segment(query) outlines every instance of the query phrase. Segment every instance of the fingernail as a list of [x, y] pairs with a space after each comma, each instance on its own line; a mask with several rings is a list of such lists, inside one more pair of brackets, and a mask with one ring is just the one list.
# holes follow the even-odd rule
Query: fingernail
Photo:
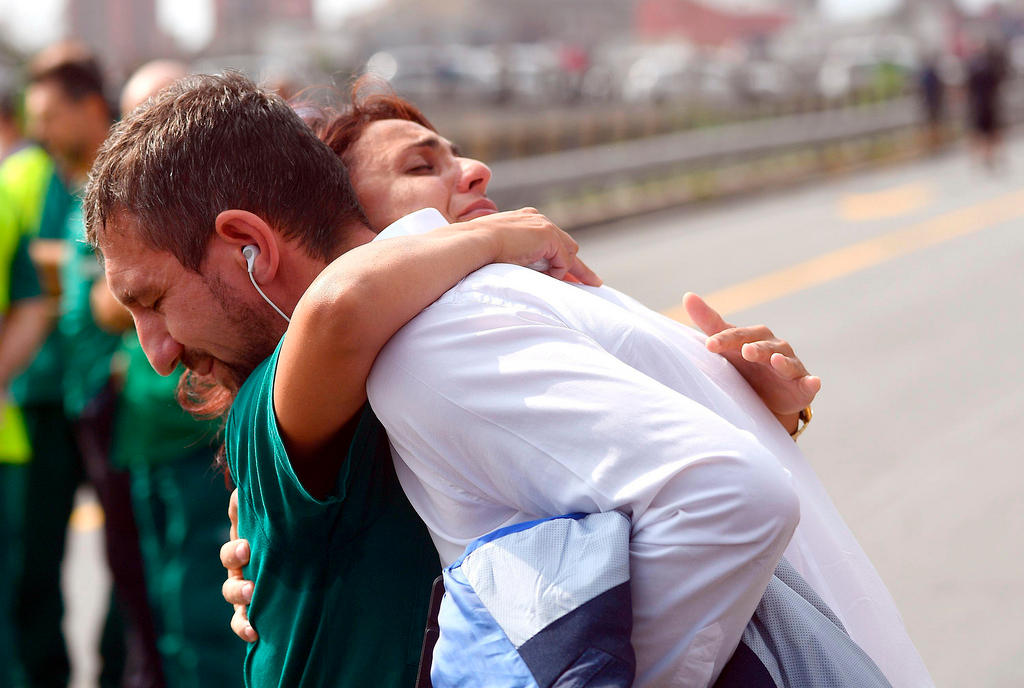
[[248, 584], [243, 585], [242, 592], [243, 597], [247, 602], [251, 602], [253, 591], [253, 585], [250, 583], [246, 583]]
[[256, 635], [254, 630], [250, 624], [245, 627], [245, 635], [249, 641], [255, 641]]

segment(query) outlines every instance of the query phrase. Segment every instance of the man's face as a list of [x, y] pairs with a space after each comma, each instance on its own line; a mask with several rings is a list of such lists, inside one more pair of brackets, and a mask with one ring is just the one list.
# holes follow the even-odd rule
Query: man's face
[[[147, 246], [136, 233], [123, 225], [108, 229], [102, 247], [108, 285], [114, 295], [132, 314], [140, 341], [153, 368], [162, 375], [171, 375], [179, 362], [200, 375], [212, 374], [216, 381], [235, 392], [256, 366], [272, 353], [284, 326], [271, 319], [264, 309], [251, 302], [249, 292], [240, 290], [237, 279], [225, 279], [210, 261], [204, 261], [201, 275], [188, 270], [170, 253], [156, 251]], [[229, 264], [227, 268], [237, 272], [237, 266]]]
[[434, 132], [416, 123], [404, 120], [381, 120], [369, 124], [350, 152], [350, 177], [358, 199], [365, 209], [372, 228], [380, 230], [406, 214], [427, 207], [437, 208], [450, 222], [463, 221], [495, 212], [497, 207], [485, 195], [491, 171], [481, 162], [459, 156], [451, 143]]
[[39, 141], [54, 155], [73, 166], [88, 156], [90, 143], [88, 133], [92, 121], [94, 105], [89, 97], [76, 101], [67, 96], [60, 84], [53, 81], [44, 81], [30, 85], [26, 93], [25, 104], [27, 127], [29, 136]]

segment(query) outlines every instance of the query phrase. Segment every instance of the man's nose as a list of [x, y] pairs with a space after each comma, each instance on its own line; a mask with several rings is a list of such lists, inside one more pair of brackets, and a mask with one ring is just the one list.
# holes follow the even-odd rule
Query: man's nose
[[488, 166], [481, 161], [469, 158], [459, 158], [460, 165], [462, 170], [458, 192], [476, 191], [482, 194], [486, 193], [487, 186], [491, 177], [491, 171]]
[[157, 373], [163, 376], [171, 375], [176, 368], [184, 348], [168, 333], [164, 326], [153, 318], [136, 318], [137, 333], [141, 344], [151, 365]]

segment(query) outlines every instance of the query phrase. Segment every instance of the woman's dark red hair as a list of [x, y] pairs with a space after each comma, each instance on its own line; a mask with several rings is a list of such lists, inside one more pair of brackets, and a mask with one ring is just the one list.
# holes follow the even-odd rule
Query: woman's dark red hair
[[435, 127], [415, 105], [395, 93], [385, 81], [371, 75], [363, 75], [354, 81], [349, 91], [348, 101], [341, 108], [323, 107], [312, 104], [301, 95], [292, 101], [292, 106], [319, 138], [330, 147], [347, 167], [352, 163], [348, 156], [351, 147], [361, 136], [368, 125], [376, 121], [394, 119], [414, 122], [436, 132]]

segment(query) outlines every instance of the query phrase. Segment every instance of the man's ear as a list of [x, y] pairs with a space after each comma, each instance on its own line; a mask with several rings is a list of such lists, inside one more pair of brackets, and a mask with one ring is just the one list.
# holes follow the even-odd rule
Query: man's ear
[[250, 212], [238, 209], [232, 209], [220, 212], [215, 220], [215, 235], [214, 239], [219, 246], [211, 247], [212, 251], [219, 252], [228, 251], [230, 261], [236, 262], [243, 271], [248, 271], [247, 261], [242, 252], [243, 248], [250, 245], [255, 245], [259, 252], [254, 262], [253, 275], [257, 282], [268, 282], [275, 277], [279, 268], [281, 257], [279, 241], [280, 237], [262, 218]]

